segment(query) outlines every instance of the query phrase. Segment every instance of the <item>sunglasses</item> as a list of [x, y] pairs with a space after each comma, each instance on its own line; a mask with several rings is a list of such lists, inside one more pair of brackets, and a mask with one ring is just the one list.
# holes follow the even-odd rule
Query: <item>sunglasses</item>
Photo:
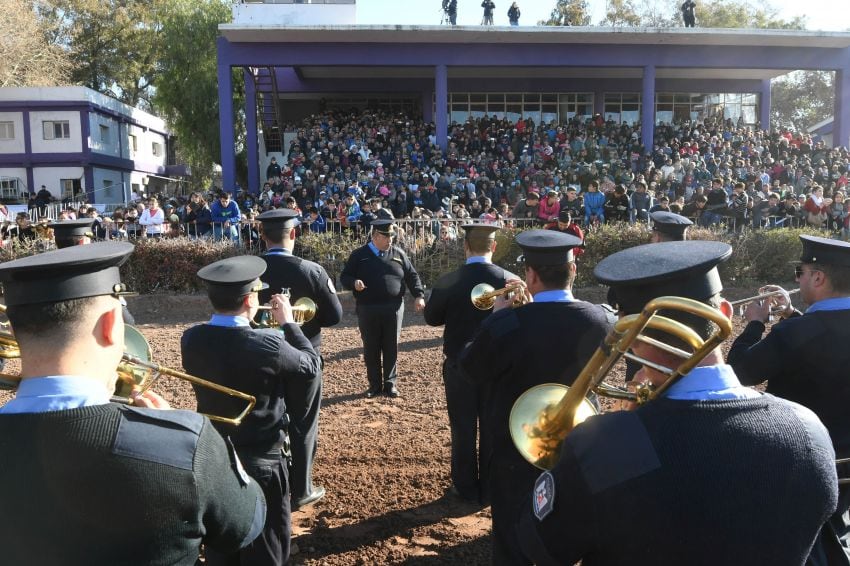
[[[801, 278], [805, 272], [807, 271], [803, 269], [803, 266], [799, 265], [795, 266], [794, 270], [795, 276], [797, 279]], [[808, 272], [820, 271], [822, 270], [816, 269], [809, 269]]]

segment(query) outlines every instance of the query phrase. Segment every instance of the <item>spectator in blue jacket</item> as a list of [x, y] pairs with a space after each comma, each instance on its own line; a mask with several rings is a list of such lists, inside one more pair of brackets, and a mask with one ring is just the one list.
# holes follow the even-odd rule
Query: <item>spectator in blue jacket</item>
[[213, 224], [213, 232], [215, 240], [227, 239], [234, 240], [238, 239], [238, 231], [236, 227], [241, 217], [238, 205], [231, 200], [231, 196], [228, 192], [224, 191], [219, 194], [217, 199], [212, 203], [211, 210], [211, 217]]

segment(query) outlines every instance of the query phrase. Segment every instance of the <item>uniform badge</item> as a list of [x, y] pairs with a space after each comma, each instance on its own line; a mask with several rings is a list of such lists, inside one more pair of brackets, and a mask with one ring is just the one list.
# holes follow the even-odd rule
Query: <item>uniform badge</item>
[[242, 485], [245, 486], [250, 485], [251, 479], [245, 470], [237, 454], [234, 445], [228, 436], [225, 440], [226, 440], [231, 463], [237, 474]]
[[327, 286], [330, 293], [332, 294], [336, 294], [337, 292], [335, 288], [334, 284], [331, 278], [328, 278], [327, 282]]
[[550, 472], [543, 472], [536, 481], [533, 493], [533, 507], [536, 518], [541, 521], [550, 514], [553, 509], [555, 496], [555, 490], [554, 479]]

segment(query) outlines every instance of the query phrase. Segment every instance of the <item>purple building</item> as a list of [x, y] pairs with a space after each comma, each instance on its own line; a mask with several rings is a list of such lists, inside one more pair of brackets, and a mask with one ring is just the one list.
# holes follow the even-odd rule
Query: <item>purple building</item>
[[56, 199], [81, 200], [84, 195], [89, 203], [122, 204], [128, 202], [130, 195], [161, 187], [169, 171], [170, 134], [163, 120], [87, 88], [73, 87], [0, 88], [0, 199], [7, 202], [26, 201], [26, 193], [36, 193], [43, 185]]
[[[771, 79], [798, 69], [835, 71], [834, 143], [847, 146], [850, 139], [850, 33], [808, 32], [779, 30], [677, 29], [573, 27], [521, 27], [304, 25], [276, 24], [273, 17], [241, 16], [236, 7], [234, 23], [219, 26], [218, 65], [223, 186], [235, 186], [234, 118], [231, 69], [242, 68], [247, 96], [246, 117], [250, 190], [257, 190], [270, 156], [286, 149], [279, 126], [326, 108], [374, 107], [415, 112], [435, 123], [439, 146], [446, 147], [448, 126], [472, 116], [530, 117], [537, 123], [598, 114], [616, 121], [647, 124], [719, 116], [763, 128], [769, 128]], [[644, 146], [653, 147], [653, 128], [642, 128]], [[321, 1], [322, 10], [333, 2]]]

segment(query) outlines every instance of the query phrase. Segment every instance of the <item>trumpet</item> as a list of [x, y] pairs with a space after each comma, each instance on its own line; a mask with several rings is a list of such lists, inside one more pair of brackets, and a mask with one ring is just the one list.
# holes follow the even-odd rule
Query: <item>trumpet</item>
[[480, 283], [473, 288], [470, 294], [470, 298], [473, 305], [480, 310], [489, 310], [493, 308], [496, 297], [506, 294], [514, 293], [514, 301], [512, 307], [521, 306], [527, 302], [522, 294], [515, 292], [522, 288], [522, 284], [518, 283], [514, 284], [509, 284], [500, 289], [496, 289], [492, 286], [486, 283]]
[[[789, 298], [789, 305], [790, 303], [790, 295], [799, 293], [800, 289], [798, 288], [786, 291], [787, 290], [779, 288], [778, 290], [765, 292], [758, 295], [729, 302], [734, 307], [740, 307], [740, 312], [742, 315], [744, 306], [752, 302], [758, 301], [762, 301], [771, 297], [778, 296], [784, 296]], [[771, 315], [777, 314], [785, 310], [783, 307], [773, 307], [771, 310]]]
[[[629, 400], [641, 404], [659, 397], [667, 388], [692, 370], [706, 356], [730, 335], [732, 329], [730, 320], [718, 310], [697, 301], [680, 297], [659, 297], [649, 302], [639, 315], [630, 315], [620, 319], [582, 370], [572, 386], [549, 383], [530, 388], [517, 399], [510, 414], [509, 427], [514, 444], [524, 458], [540, 469], [549, 470], [557, 463], [563, 441], [573, 428], [597, 412], [586, 396], [591, 391], [599, 395]], [[670, 376], [664, 384], [654, 389], [649, 384], [640, 384], [634, 393], [602, 383], [620, 357], [626, 357]], [[678, 367], [670, 368], [652, 362], [628, 351], [636, 340], [657, 347], [684, 360]], [[705, 341], [690, 327], [669, 318], [656, 315], [660, 310], [690, 313], [713, 322], [717, 328]], [[690, 351], [680, 349], [643, 334], [647, 327], [678, 338]]]
[[[292, 305], [293, 318], [295, 323], [299, 326], [311, 321], [315, 317], [317, 310], [317, 305], [313, 300], [307, 297], [302, 297], [295, 301]], [[273, 307], [266, 305], [257, 306], [258, 310], [269, 311], [260, 320], [261, 326], [267, 327], [278, 326], [280, 325], [274, 318], [271, 312]], [[290, 288], [282, 288], [280, 293], [288, 298], [292, 295]]]
[[[148, 342], [138, 329], [130, 325], [125, 325], [124, 343], [125, 351], [116, 370], [117, 378], [115, 390], [110, 400], [117, 403], [133, 405], [132, 393], [140, 394], [151, 389], [159, 378], [164, 375], [184, 380], [199, 386], [208, 388], [223, 394], [246, 401], [246, 406], [236, 417], [231, 417], [202, 413], [211, 420], [238, 426], [245, 417], [253, 408], [256, 402], [256, 397], [231, 388], [157, 364], [152, 361], [152, 353]], [[0, 357], [5, 359], [20, 358], [20, 349], [16, 340], [11, 332], [0, 331]], [[15, 390], [20, 383], [20, 375], [0, 374], [0, 389]], [[0, 305], [0, 313], [4, 313], [6, 309], [5, 305]]]

